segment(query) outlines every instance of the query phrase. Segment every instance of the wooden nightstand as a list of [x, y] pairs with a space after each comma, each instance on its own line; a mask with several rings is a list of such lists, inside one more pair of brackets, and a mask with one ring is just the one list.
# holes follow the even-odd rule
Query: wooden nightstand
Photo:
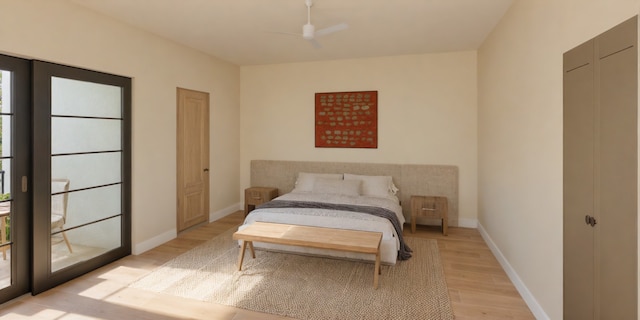
[[415, 233], [416, 223], [416, 216], [424, 216], [433, 219], [441, 219], [442, 223], [442, 231], [444, 235], [447, 235], [448, 221], [448, 201], [446, 197], [438, 196], [410, 196], [411, 212], [411, 227], [412, 233]]
[[278, 189], [269, 187], [250, 187], [245, 190], [245, 216], [249, 214], [249, 212], [256, 208], [255, 206], [262, 204], [271, 200], [278, 196]]

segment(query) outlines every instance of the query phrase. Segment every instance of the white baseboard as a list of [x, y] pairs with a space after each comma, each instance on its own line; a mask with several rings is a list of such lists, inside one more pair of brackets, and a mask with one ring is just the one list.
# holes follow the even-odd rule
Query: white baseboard
[[[176, 238], [177, 236], [177, 229], [173, 229], [150, 239], [134, 245], [132, 249], [132, 254], [137, 255], [141, 254], [156, 247]], [[210, 212], [209, 218], [209, 222], [212, 222], [228, 215], [242, 209], [242, 205], [238, 203], [218, 211], [214, 212]]]
[[210, 212], [209, 218], [209, 222], [213, 222], [239, 210], [243, 210], [243, 207], [241, 203], [237, 203], [233, 205], [226, 208], [224, 208], [215, 212]]
[[169, 241], [177, 237], [177, 229], [173, 229], [150, 239], [134, 245], [132, 249], [132, 254], [137, 255], [141, 254], [160, 245]]
[[458, 227], [469, 228], [474, 228], [474, 229], [478, 227], [478, 223], [477, 219], [463, 219], [459, 218], [458, 221]]
[[536, 319], [543, 320], [550, 319], [543, 309], [512, 267], [480, 223], [477, 223], [477, 228], [490, 249], [515, 286], [518, 291], [534, 315]]

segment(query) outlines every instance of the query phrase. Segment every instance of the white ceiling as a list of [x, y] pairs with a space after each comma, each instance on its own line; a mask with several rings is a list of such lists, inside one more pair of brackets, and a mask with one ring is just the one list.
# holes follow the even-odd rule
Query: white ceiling
[[317, 30], [343, 22], [349, 25], [348, 29], [317, 38], [322, 47], [318, 49], [303, 38], [276, 32], [302, 33], [302, 26], [307, 20], [306, 0], [70, 0], [73, 2], [177, 42], [239, 65], [248, 65], [370, 57], [468, 50], [476, 50], [504, 14], [514, 0], [315, 0], [311, 12], [311, 21]]

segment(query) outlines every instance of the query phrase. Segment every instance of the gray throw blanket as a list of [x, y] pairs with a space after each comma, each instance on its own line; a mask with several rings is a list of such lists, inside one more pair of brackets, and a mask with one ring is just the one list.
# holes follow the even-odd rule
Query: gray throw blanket
[[383, 208], [368, 206], [341, 204], [325, 203], [321, 202], [299, 201], [273, 200], [257, 206], [256, 209], [269, 208], [311, 208], [335, 210], [358, 212], [365, 213], [388, 219], [392, 224], [399, 238], [400, 248], [398, 252], [398, 260], [407, 260], [412, 257], [411, 250], [407, 245], [403, 239], [402, 229], [396, 215], [393, 211]]

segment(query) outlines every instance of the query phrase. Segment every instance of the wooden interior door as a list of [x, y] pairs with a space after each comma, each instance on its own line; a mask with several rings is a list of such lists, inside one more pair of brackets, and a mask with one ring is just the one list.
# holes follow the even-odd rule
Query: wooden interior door
[[177, 218], [177, 228], [178, 232], [207, 221], [209, 214], [209, 93], [177, 88], [177, 95]]

